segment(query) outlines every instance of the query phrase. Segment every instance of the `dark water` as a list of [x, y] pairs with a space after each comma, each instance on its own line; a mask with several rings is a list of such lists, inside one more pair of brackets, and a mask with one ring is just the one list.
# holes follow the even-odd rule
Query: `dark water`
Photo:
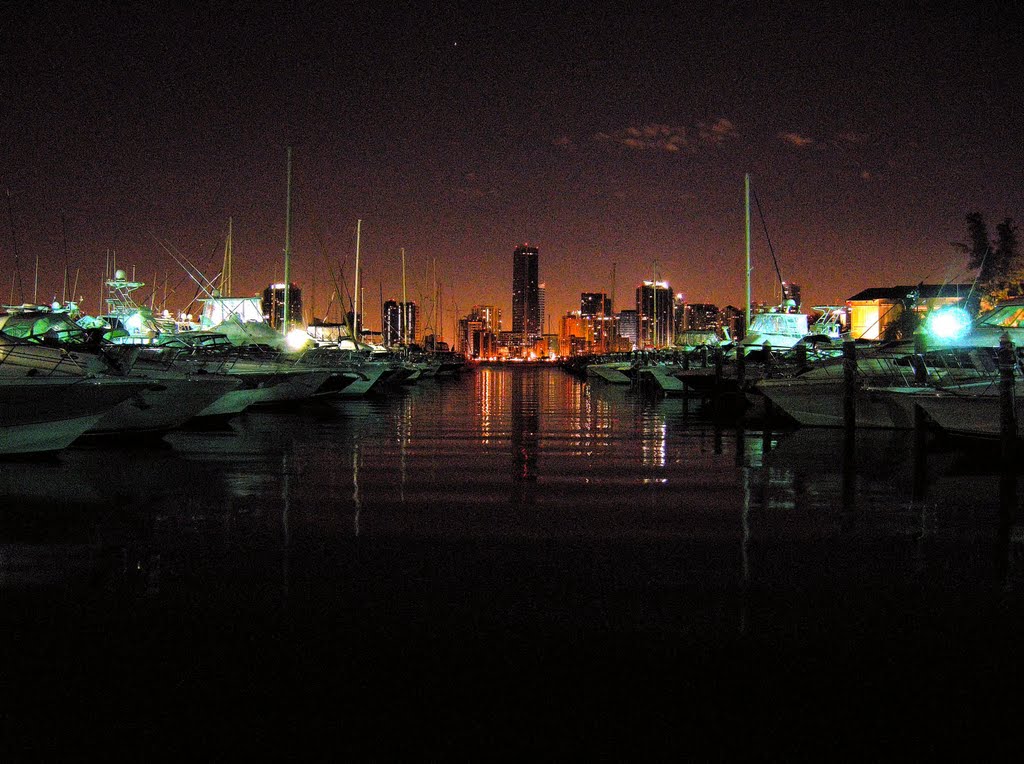
[[439, 749], [500, 755], [513, 753], [643, 755], [668, 746], [683, 754], [888, 757], [907, 746], [919, 754], [991, 746], [1018, 720], [1022, 639], [1021, 550], [1015, 529], [999, 537], [999, 483], [988, 452], [932, 442], [916, 468], [911, 434], [860, 433], [851, 452], [840, 433], [812, 430], [777, 433], [717, 428], [678, 400], [646, 401], [620, 389], [592, 388], [556, 369], [481, 369], [457, 381], [427, 381], [390, 397], [244, 415], [229, 431], [177, 433], [158, 443], [106, 442], [75, 447], [54, 458], [0, 464], [0, 566], [3, 746], [9, 756], [35, 758], [65, 747], [168, 756], [283, 752], [298, 757], [326, 744], [329, 754], [418, 757]]

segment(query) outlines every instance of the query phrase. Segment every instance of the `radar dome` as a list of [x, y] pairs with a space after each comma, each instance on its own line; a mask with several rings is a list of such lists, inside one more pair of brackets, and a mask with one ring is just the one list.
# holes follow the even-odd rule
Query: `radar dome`
[[124, 280], [126, 277], [126, 272], [123, 270], [117, 269], [114, 274], [114, 280]]

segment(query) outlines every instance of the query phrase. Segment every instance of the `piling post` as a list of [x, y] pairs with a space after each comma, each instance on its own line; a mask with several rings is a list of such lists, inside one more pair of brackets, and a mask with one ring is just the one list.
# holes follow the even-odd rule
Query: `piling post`
[[1014, 400], [1014, 385], [1015, 351], [1008, 334], [1001, 335], [998, 353], [1000, 412], [1001, 470], [1000, 492], [1001, 500], [1001, 512], [1005, 515], [1009, 514], [1012, 523], [1012, 515], [1016, 501], [1016, 474], [1014, 460], [1014, 452], [1016, 447], [1017, 429]]
[[843, 408], [844, 426], [848, 432], [853, 432], [856, 425], [856, 395], [857, 373], [856, 347], [853, 341], [843, 342], [843, 367], [844, 375], [843, 398]]
[[925, 362], [926, 338], [923, 332], [917, 332], [914, 336], [914, 361], [913, 366], [915, 382], [918, 385], [923, 386], [927, 384], [927, 368]]
[[704, 344], [701, 348], [701, 360], [702, 368], [708, 368], [708, 346]]
[[745, 359], [744, 348], [741, 344], [736, 347], [736, 365], [737, 383], [741, 390], [745, 382]]
[[796, 345], [796, 367], [802, 369], [807, 366], [807, 345]]
[[923, 501], [927, 495], [927, 427], [925, 411], [918, 405], [914, 405], [913, 432], [913, 477], [912, 496], [914, 501]]

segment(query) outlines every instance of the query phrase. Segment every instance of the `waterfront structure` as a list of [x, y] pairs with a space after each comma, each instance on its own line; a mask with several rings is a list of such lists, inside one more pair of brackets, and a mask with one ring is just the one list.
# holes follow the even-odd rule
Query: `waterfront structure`
[[951, 284], [941, 285], [919, 284], [915, 286], [898, 286], [883, 288], [870, 288], [857, 293], [846, 301], [850, 323], [850, 331], [853, 339], [883, 339], [901, 322], [907, 323], [908, 316], [903, 315], [909, 310], [917, 314], [907, 325], [914, 325], [932, 309], [950, 305], [962, 305], [973, 287], [969, 284]]
[[[294, 282], [286, 286], [285, 282], [268, 285], [263, 294], [263, 318], [273, 329], [282, 330], [287, 316], [288, 325], [293, 326], [298, 323], [297, 317], [302, 317], [302, 299], [301, 290]], [[286, 297], [288, 302], [286, 311]]]
[[512, 329], [513, 339], [513, 349], [518, 351], [518, 355], [524, 354], [541, 336], [541, 315], [538, 269], [539, 252], [537, 247], [525, 244], [514, 249], [513, 258]]
[[673, 327], [673, 295], [669, 283], [665, 281], [643, 281], [636, 289], [636, 308], [638, 319], [638, 346], [645, 348], [659, 348], [671, 344]]

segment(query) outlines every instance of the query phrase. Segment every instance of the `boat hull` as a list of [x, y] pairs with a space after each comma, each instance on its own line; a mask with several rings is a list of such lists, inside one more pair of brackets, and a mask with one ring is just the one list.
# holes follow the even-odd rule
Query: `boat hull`
[[[815, 427], [843, 427], [845, 423], [844, 388], [841, 380], [803, 380], [798, 379], [761, 380], [756, 387], [776, 408], [781, 410], [802, 426]], [[857, 389], [855, 400], [855, 423], [857, 427], [887, 429], [912, 429], [914, 425], [914, 402], [907, 397], [890, 395], [880, 389]]]
[[0, 380], [0, 455], [10, 455], [52, 452], [66, 448], [116, 406], [146, 389], [149, 383], [123, 379], [80, 379], [53, 377], [9, 380]]

